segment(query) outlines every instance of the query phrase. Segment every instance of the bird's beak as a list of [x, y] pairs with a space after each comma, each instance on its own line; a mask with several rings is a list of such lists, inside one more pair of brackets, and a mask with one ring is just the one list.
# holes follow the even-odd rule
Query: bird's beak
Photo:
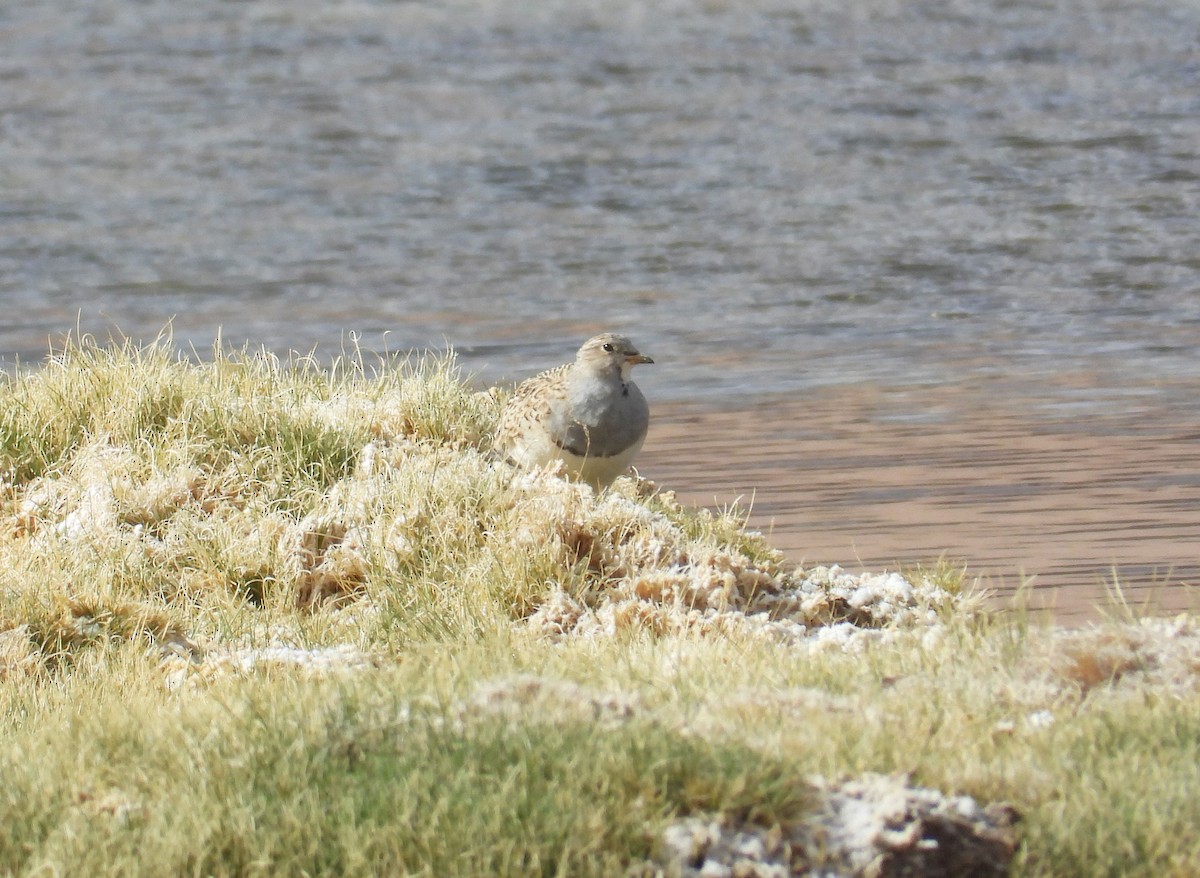
[[625, 362], [630, 365], [647, 364], [653, 364], [654, 360], [647, 356], [639, 354], [635, 354], [627, 357]]

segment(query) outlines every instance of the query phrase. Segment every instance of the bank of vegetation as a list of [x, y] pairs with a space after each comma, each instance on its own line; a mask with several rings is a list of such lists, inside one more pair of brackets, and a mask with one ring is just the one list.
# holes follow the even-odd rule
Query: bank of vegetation
[[853, 576], [837, 568], [796, 569], [731, 511], [687, 509], [662, 485], [625, 477], [602, 495], [549, 474], [516, 473], [487, 450], [504, 391], [478, 392], [461, 379], [450, 355], [375, 361], [353, 354], [331, 364], [220, 350], [198, 362], [166, 345], [101, 345], [82, 339], [0, 387], [0, 874], [245, 875], [679, 875], [898, 874], [905, 868], [977, 868], [982, 875], [1200, 875], [1200, 694], [1200, 628], [1192, 619], [1118, 619], [1086, 629], [1059, 631], [1017, 611], [989, 612], [952, 567]]

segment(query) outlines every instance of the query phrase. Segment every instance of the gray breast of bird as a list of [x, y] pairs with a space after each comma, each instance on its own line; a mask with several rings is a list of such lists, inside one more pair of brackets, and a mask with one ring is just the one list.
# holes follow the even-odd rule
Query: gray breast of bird
[[622, 453], [643, 439], [648, 428], [649, 410], [646, 400], [639, 388], [631, 381], [621, 381], [618, 375], [582, 371], [572, 377], [569, 388], [569, 404], [554, 411], [551, 420], [551, 433], [561, 448], [577, 456], [593, 458], [611, 457]]

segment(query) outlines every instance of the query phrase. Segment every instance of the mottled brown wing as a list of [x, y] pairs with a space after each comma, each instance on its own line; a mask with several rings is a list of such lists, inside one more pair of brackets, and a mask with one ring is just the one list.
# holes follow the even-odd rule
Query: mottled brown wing
[[555, 400], [563, 397], [565, 391], [567, 374], [572, 364], [565, 364], [532, 377], [521, 383], [501, 413], [494, 446], [503, 453], [518, 439], [534, 429], [544, 429], [551, 416]]

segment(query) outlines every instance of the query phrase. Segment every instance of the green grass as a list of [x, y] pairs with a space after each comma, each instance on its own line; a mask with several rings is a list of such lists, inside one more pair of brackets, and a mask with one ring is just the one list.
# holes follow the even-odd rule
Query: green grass
[[621, 875], [657, 856], [663, 831], [682, 816], [701, 815], [768, 828], [802, 825], [814, 804], [811, 775], [841, 780], [872, 772], [903, 774], [915, 784], [1015, 805], [1023, 814], [1015, 876], [1199, 875], [1200, 625], [1115, 619], [1089, 632], [1059, 633], [1020, 613], [984, 615], [957, 567], [943, 562], [904, 572], [914, 594], [864, 606], [822, 571], [796, 571], [732, 511], [688, 510], [648, 483], [625, 479], [600, 498], [584, 487], [513, 473], [486, 454], [502, 394], [472, 393], [448, 356], [367, 364], [352, 355], [331, 369], [241, 352], [188, 363], [164, 345], [100, 347], [84, 339], [0, 389], [0, 875]]
[[[106, 694], [108, 669], [94, 666], [49, 698], [35, 728], [23, 725], [19, 752], [9, 749], [0, 765], [6, 783], [0, 798], [0, 860], [21, 873], [51, 862], [68, 874], [122, 873], [161, 874], [610, 874], [632, 855], [650, 855], [654, 828], [679, 812], [728, 804], [779, 820], [803, 806], [804, 785], [785, 782], [781, 764], [738, 745], [686, 737], [644, 718], [599, 732], [583, 720], [514, 722], [483, 715], [464, 723], [436, 700], [415, 708], [405, 699], [406, 674], [385, 671], [365, 679], [308, 681], [270, 675], [242, 680], [205, 695], [168, 695], [145, 684]], [[135, 656], [109, 655], [133, 683], [151, 672]]]

